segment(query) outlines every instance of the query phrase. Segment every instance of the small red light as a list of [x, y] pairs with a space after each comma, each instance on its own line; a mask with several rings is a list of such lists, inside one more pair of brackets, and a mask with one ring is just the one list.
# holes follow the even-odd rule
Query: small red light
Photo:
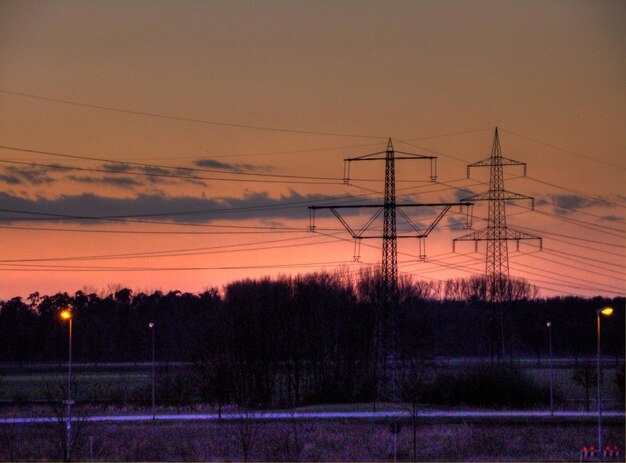
[[591, 446], [590, 449], [591, 451], [595, 451], [595, 447]]
[[610, 451], [611, 450], [610, 446], [606, 446], [605, 449], [605, 450]]
[[619, 447], [615, 446], [614, 445], [613, 450], [617, 451], [619, 449], [617, 448]]
[[583, 451], [587, 452], [585, 451], [587, 451], [587, 447], [585, 445], [583, 448]]

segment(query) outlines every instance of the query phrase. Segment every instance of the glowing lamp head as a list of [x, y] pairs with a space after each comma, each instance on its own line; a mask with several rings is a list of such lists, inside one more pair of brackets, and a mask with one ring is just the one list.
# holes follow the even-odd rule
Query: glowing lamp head
[[608, 316], [612, 315], [613, 311], [613, 308], [609, 307], [605, 307], [605, 308], [600, 309], [600, 313], [603, 315]]
[[155, 324], [152, 322], [151, 321], [148, 325], [149, 328], [152, 329], [154, 328]]
[[552, 324], [549, 320], [546, 324], [547, 327], [550, 328]]
[[60, 312], [60, 317], [64, 320], [69, 320], [72, 318], [72, 314], [70, 310], [69, 309], [65, 309]]

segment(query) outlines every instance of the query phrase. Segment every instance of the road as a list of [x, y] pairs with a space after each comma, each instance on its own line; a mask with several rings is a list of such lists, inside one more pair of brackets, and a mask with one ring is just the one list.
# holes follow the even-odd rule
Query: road
[[[221, 421], [225, 422], [251, 419], [263, 421], [282, 420], [389, 420], [409, 421], [412, 414], [408, 411], [381, 411], [373, 412], [357, 411], [355, 412], [266, 412], [232, 413], [223, 413], [221, 417], [217, 414], [158, 414], [154, 416], [150, 415], [108, 415], [73, 418], [83, 422], [132, 422], [161, 421], [165, 422], [174, 421]], [[419, 411], [418, 418], [421, 423], [434, 422], [440, 423], [447, 422], [459, 422], [508, 423], [512, 422], [537, 423], [586, 422], [593, 423], [597, 422], [597, 412], [558, 411], [551, 415], [550, 411]], [[50, 417], [15, 417], [13, 418], [0, 418], [0, 424], [29, 424], [58, 422], [60, 418]], [[621, 411], [605, 411], [603, 415], [603, 423], [624, 423], [625, 413]]]

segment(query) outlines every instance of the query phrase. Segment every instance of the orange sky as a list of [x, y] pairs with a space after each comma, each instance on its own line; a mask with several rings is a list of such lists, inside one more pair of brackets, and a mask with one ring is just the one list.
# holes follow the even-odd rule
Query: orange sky
[[[511, 274], [537, 283], [543, 295], [624, 295], [625, 111], [626, 6], [620, 1], [544, 1], [268, 2], [123, 2], [1, 2], [0, 7], [0, 218], [0, 298], [92, 288], [98, 291], [116, 283], [136, 290], [173, 289], [196, 292], [240, 278], [362, 265], [352, 262], [353, 243], [330, 214], [318, 213], [318, 234], [308, 232], [308, 204], [326, 204], [339, 195], [348, 203], [364, 199], [379, 203], [383, 185], [384, 163], [353, 164], [351, 185], [342, 185], [343, 159], [384, 150], [389, 136], [397, 150], [438, 156], [438, 184], [430, 185], [427, 162], [398, 161], [398, 201], [450, 202], [487, 188], [488, 172], [477, 169], [467, 181], [465, 165], [489, 156], [494, 127], [499, 125], [504, 156], [528, 163], [528, 178], [519, 178], [520, 170], [508, 169], [506, 189], [537, 198], [536, 212], [509, 204], [507, 224], [544, 237], [544, 252], [538, 253], [534, 244], [510, 249]], [[421, 278], [444, 279], [484, 272], [484, 250], [463, 242], [452, 255], [451, 239], [464, 234], [456, 214], [447, 217], [426, 242], [428, 262], [418, 262], [415, 240], [399, 241], [400, 270]], [[380, 262], [380, 241], [371, 239], [362, 250], [362, 263]], [[474, 226], [484, 227], [486, 205], [476, 205]], [[113, 215], [127, 217], [113, 221], [83, 218]], [[367, 217], [350, 217], [355, 225]]]

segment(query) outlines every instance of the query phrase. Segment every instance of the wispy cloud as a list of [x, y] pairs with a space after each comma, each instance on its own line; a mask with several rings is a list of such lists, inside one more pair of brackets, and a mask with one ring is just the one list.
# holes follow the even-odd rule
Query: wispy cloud
[[[324, 202], [333, 203], [355, 201], [353, 196], [333, 197], [318, 194], [304, 195], [292, 191], [288, 194], [275, 199], [266, 193], [249, 194], [241, 198], [231, 197], [213, 198], [189, 196], [170, 196], [163, 194], [142, 194], [129, 198], [117, 198], [88, 193], [77, 195], [65, 195], [52, 199], [40, 197], [32, 199], [1, 192], [0, 197], [0, 208], [24, 212], [67, 215], [75, 217], [61, 219], [50, 217], [50, 221], [59, 221], [85, 223], [98, 223], [103, 222], [102, 218], [119, 216], [136, 217], [151, 217], [157, 220], [176, 222], [206, 223], [217, 220], [238, 220], [255, 219], [272, 220], [302, 218], [308, 219], [307, 206]], [[35, 216], [39, 222], [43, 216], [24, 213], [14, 213], [0, 212], [1, 218], [6, 222], [27, 221]], [[356, 213], [354, 209], [349, 213]]]
[[599, 207], [608, 208], [612, 207], [611, 203], [599, 198], [597, 199], [575, 194], [558, 194], [554, 195], [549, 195], [546, 197], [536, 199], [536, 206], [553, 206], [555, 213], [562, 215], [570, 215], [578, 210], [593, 207]]
[[89, 184], [106, 184], [122, 188], [133, 189], [131, 188], [142, 186], [145, 184], [138, 180], [131, 177], [127, 177], [105, 176], [101, 177], [87, 176], [77, 176], [71, 175], [66, 178], [80, 183]]
[[607, 215], [602, 217], [602, 220], [613, 222], [616, 222], [624, 224], [625, 221], [623, 216], [621, 217], [613, 215]]
[[132, 170], [133, 168], [131, 165], [123, 163], [106, 163], [102, 165], [102, 168], [108, 171], [113, 172], [128, 172]]
[[64, 172], [65, 170], [62, 165], [55, 164], [50, 166], [7, 166], [3, 169], [5, 173], [0, 177], [0, 181], [11, 184], [26, 184], [35, 185], [50, 184], [59, 180], [50, 174], [56, 172]]
[[249, 172], [269, 172], [276, 171], [274, 167], [267, 165], [258, 165], [242, 163], [228, 163], [211, 159], [202, 159], [194, 161], [194, 165], [198, 167], [216, 169], [240, 173]]
[[461, 201], [473, 195], [475, 193], [474, 192], [468, 189], [459, 189], [455, 191], [455, 197], [457, 201]]
[[12, 185], [22, 184], [23, 182], [24, 181], [17, 176], [13, 175], [9, 175], [3, 174], [4, 175], [0, 175], [0, 182]]
[[466, 218], [462, 218], [458, 217], [448, 216], [447, 219], [447, 223], [449, 227], [450, 230], [457, 231], [467, 230], [466, 222]]

